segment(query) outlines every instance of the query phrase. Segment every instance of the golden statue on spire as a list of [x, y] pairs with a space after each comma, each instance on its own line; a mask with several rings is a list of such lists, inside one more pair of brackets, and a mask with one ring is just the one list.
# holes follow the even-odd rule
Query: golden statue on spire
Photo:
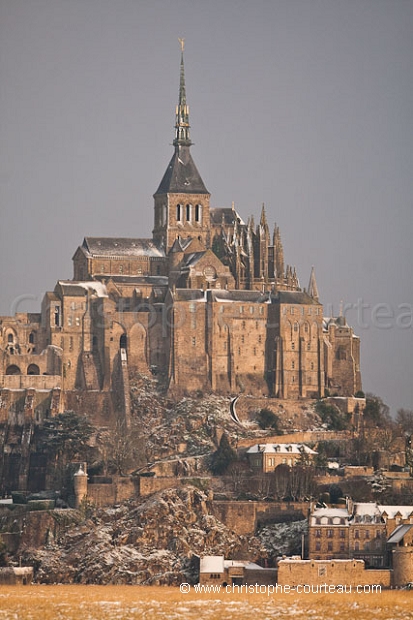
[[183, 38], [178, 38], [179, 43], [180, 43], [182, 53], [184, 50], [185, 39]]

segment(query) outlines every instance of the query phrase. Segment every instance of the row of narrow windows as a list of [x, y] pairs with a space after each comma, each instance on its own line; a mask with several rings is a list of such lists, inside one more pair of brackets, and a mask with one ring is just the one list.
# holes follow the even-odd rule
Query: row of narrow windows
[[176, 204], [176, 222], [184, 222], [182, 221], [190, 222], [194, 221], [197, 223], [201, 223], [202, 211], [202, 205], [198, 204], [194, 207], [190, 204], [184, 205], [180, 204]]

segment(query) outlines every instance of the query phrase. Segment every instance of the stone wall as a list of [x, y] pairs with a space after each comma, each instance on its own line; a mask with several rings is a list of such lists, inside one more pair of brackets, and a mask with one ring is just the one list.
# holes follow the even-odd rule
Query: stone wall
[[328, 585], [350, 585], [354, 587], [360, 585], [380, 585], [386, 588], [390, 587], [391, 583], [391, 571], [387, 569], [373, 569], [365, 570], [365, 566], [363, 560], [305, 560], [290, 558], [282, 559], [278, 564], [278, 583], [284, 585], [296, 586], [300, 584], [313, 585], [327, 584]]
[[88, 487], [87, 498], [97, 507], [101, 507], [115, 504], [126, 500], [134, 496], [137, 492], [137, 488], [134, 482], [131, 478], [116, 478], [112, 483], [106, 484], [89, 484]]
[[308, 516], [309, 504], [304, 502], [293, 502], [289, 503], [269, 502], [239, 501], [214, 501], [212, 507], [213, 513], [220, 521], [240, 535], [251, 534], [255, 532], [259, 523], [264, 523], [269, 521], [294, 520], [304, 519]]

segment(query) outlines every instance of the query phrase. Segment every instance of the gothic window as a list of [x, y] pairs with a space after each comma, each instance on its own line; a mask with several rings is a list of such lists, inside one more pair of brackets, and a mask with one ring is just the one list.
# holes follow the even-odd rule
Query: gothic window
[[202, 206], [199, 204], [198, 203], [195, 207], [195, 221], [200, 224], [201, 220]]
[[182, 206], [181, 204], [177, 204], [176, 209], [176, 220], [177, 222], [181, 222], [182, 218]]
[[12, 333], [9, 333], [7, 339], [8, 343], [13, 343], [14, 339], [14, 337]]
[[192, 205], [188, 204], [186, 206], [186, 221], [189, 222], [191, 221], [191, 215]]
[[125, 349], [127, 348], [127, 336], [126, 334], [122, 334], [120, 338], [119, 344], [120, 348]]

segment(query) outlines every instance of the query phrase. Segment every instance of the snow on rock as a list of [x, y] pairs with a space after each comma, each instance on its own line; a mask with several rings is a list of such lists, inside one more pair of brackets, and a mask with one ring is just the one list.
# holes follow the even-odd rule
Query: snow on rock
[[237, 535], [209, 513], [208, 498], [203, 492], [191, 486], [183, 489], [169, 489], [145, 499], [137, 498], [124, 503], [120, 511], [100, 509], [80, 526], [75, 524], [60, 537], [52, 548], [26, 551], [23, 555], [24, 562], [36, 566], [35, 581], [42, 583], [128, 584], [141, 584], [174, 585], [197, 578], [191, 565], [192, 555], [223, 555], [228, 558], [257, 560], [265, 555], [265, 551], [257, 538]]

